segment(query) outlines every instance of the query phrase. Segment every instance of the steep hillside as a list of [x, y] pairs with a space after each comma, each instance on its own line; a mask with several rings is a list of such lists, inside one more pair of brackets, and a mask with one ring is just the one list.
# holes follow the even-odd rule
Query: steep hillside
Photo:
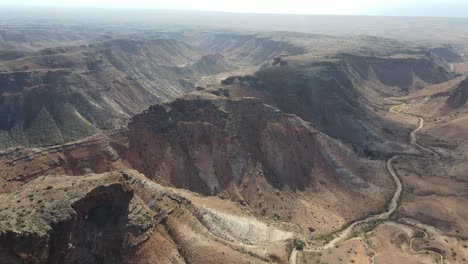
[[[383, 170], [382, 163], [358, 159], [349, 149], [312, 127], [310, 123], [304, 121], [296, 116], [286, 114], [270, 106], [264, 105], [259, 99], [249, 98], [234, 100], [219, 98], [207, 92], [188, 94], [186, 99], [179, 99], [167, 104], [153, 106], [143, 113], [135, 116], [129, 127], [129, 151], [123, 155], [132, 167], [161, 184], [189, 190], [205, 195], [217, 195], [244, 204], [250, 208], [254, 214], [275, 220], [290, 221], [304, 228], [311, 227], [318, 230], [317, 234], [337, 228], [348, 219], [358, 218], [363, 212], [375, 210], [385, 199], [388, 194], [384, 191], [388, 178], [382, 177], [375, 177], [374, 172]], [[346, 208], [357, 197], [365, 198], [368, 204], [350, 211]], [[297, 197], [314, 204], [306, 206], [297, 201]], [[311, 218], [304, 215], [321, 213]], [[333, 210], [338, 210], [340, 214], [332, 214]], [[201, 96], [206, 99], [196, 99]]]
[[[398, 54], [388, 57], [371, 57], [357, 56], [349, 54], [343, 54], [343, 61], [346, 62], [353, 71], [359, 74], [362, 79], [368, 81], [377, 81], [381, 85], [376, 85], [376, 89], [381, 88], [383, 93], [387, 92], [387, 95], [396, 95], [382, 89], [386, 87], [395, 87], [407, 93], [411, 90], [420, 89], [428, 85], [440, 83], [447, 81], [454, 75], [449, 72], [448, 66], [438, 62], [434, 57], [419, 53], [420, 54]], [[444, 59], [442, 56], [438, 59]]]
[[231, 71], [237, 68], [236, 66], [225, 59], [225, 57], [219, 53], [214, 53], [216, 54], [211, 54], [202, 56], [199, 60], [192, 64], [186, 67], [193, 71], [201, 74], [210, 75]]
[[84, 48], [52, 49], [45, 50], [34, 56], [29, 56], [2, 62], [4, 72], [0, 72], [1, 94], [0, 135], [0, 146], [5, 147], [14, 145], [35, 146], [43, 146], [61, 144], [96, 133], [100, 129], [109, 129], [124, 125], [130, 116], [142, 110], [151, 104], [176, 97], [194, 88], [197, 76], [213, 69], [204, 69], [202, 64], [199, 72], [187, 71], [181, 73], [175, 65], [181, 65], [197, 61], [199, 57], [196, 52], [185, 44], [170, 40], [114, 40]]
[[220, 53], [230, 60], [240, 63], [253, 64], [261, 64], [280, 55], [296, 55], [305, 53], [306, 51], [305, 47], [293, 44], [286, 40], [282, 41], [274, 39], [270, 36], [263, 36], [259, 34], [241, 35], [243, 34], [208, 34], [203, 36], [198, 44], [201, 50], [203, 50], [208, 53]]
[[423, 117], [426, 121], [426, 126], [424, 132], [421, 136], [422, 141], [444, 153], [450, 150], [458, 149], [459, 153], [454, 156], [465, 153], [465, 143], [468, 139], [467, 128], [468, 108], [466, 103], [468, 82], [466, 76], [460, 76], [447, 82], [431, 86], [402, 98], [412, 103], [406, 107], [414, 114]]
[[278, 57], [252, 76], [240, 77], [232, 77], [222, 81], [235, 96], [254, 96], [288, 113], [293, 113], [306, 120], [312, 122], [315, 126], [329, 135], [343, 140], [352, 144], [355, 149], [367, 156], [381, 156], [396, 151], [407, 151], [398, 141], [405, 143], [405, 134], [409, 133], [407, 127], [391, 116], [386, 115], [391, 101], [382, 99], [382, 97], [401, 95], [413, 90], [419, 89], [429, 84], [447, 81], [455, 75], [449, 72], [444, 64], [440, 65], [420, 53], [416, 59], [413, 54], [396, 54], [390, 57], [368, 57], [346, 54], [341, 54], [332, 59], [309, 59], [305, 57]]
[[[135, 168], [149, 178], [163, 185], [185, 189], [202, 195], [215, 196], [230, 201], [263, 222], [292, 223], [307, 231], [294, 230], [307, 237], [316, 237], [336, 230], [348, 222], [378, 210], [388, 198], [393, 185], [385, 173], [384, 162], [358, 158], [350, 149], [316, 129], [309, 123], [293, 115], [286, 114], [253, 98], [234, 100], [228, 99], [229, 91], [216, 97], [217, 90], [204, 90], [188, 94], [186, 98], [160, 105], [153, 106], [145, 112], [134, 117], [128, 133], [124, 131], [105, 135], [100, 134], [61, 146], [37, 149], [11, 148], [0, 154], [0, 170], [2, 174], [2, 192], [8, 192], [43, 175], [85, 175], [92, 172], [99, 173], [127, 167]], [[355, 199], [363, 199], [367, 202], [357, 206], [352, 204]], [[225, 232], [223, 227], [218, 232]]]
[[29, 148], [19, 147], [9, 148], [0, 152], [0, 173], [2, 176], [0, 180], [0, 193], [9, 192], [19, 186], [44, 175], [57, 175], [64, 174], [72, 176], [79, 175], [84, 175], [90, 173], [101, 173], [120, 169], [125, 167], [123, 160], [120, 158], [118, 152], [120, 143], [125, 136], [124, 132], [119, 131], [109, 135], [103, 134], [97, 134], [84, 139], [63, 145], [45, 148]]
[[102, 127], [110, 127], [112, 124], [105, 124], [112, 115], [109, 111], [100, 111], [89, 101], [81, 99], [79, 93], [72, 93], [67, 79], [72, 76], [72, 72], [65, 70], [58, 71], [36, 72], [26, 72], [4, 73], [0, 74], [1, 84], [1, 107], [0, 122], [1, 132], [0, 143], [2, 147], [20, 144], [27, 146], [32, 145], [50, 145], [59, 144], [95, 133], [96, 129], [90, 122], [83, 117], [87, 114], [81, 110], [83, 116], [76, 110], [81, 106], [89, 112], [96, 111], [95, 119], [100, 119]]
[[[18, 145], [29, 146], [47, 146], [61, 144], [91, 135], [98, 131], [124, 126], [130, 117], [153, 104], [173, 99], [193, 90], [205, 77], [236, 70], [241, 60], [243, 66], [261, 63], [280, 53], [297, 53], [299, 48], [294, 48], [289, 44], [250, 36], [251, 45], [260, 44], [255, 49], [254, 59], [243, 59], [230, 51], [230, 44], [223, 46], [210, 36], [202, 41], [206, 44], [210, 40], [216, 48], [211, 49], [198, 45], [191, 46], [181, 41], [163, 38], [117, 38], [87, 45], [75, 46], [53, 47], [37, 51], [4, 51], [0, 57], [0, 148]], [[243, 38], [234, 34], [231, 38]], [[264, 44], [270, 42], [275, 43], [270, 46]]]
[[447, 104], [452, 108], [460, 108], [464, 106], [468, 100], [468, 78], [466, 78], [466, 79], [459, 83], [456, 89], [453, 90], [450, 95], [447, 99]]
[[434, 54], [438, 57], [443, 59], [444, 60], [449, 63], [453, 63], [462, 62], [464, 61], [463, 56], [458, 53], [455, 49], [455, 48], [449, 45], [444, 45], [446, 46], [432, 48], [429, 51]]

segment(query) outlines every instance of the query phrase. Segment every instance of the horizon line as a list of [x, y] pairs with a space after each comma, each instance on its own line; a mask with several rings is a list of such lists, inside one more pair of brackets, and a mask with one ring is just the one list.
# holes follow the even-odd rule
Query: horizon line
[[150, 7], [145, 7], [111, 6], [113, 7], [105, 6], [75, 6], [53, 5], [23, 5], [1, 4], [0, 2], [0, 7], [4, 8], [19, 9], [62, 9], [101, 10], [115, 10], [142, 11], [179, 12], [197, 12], [216, 13], [231, 14], [254, 15], [266, 15], [289, 16], [332, 16], [355, 17], [386, 17], [390, 18], [394, 17], [403, 18], [407, 18], [452, 19], [468, 19], [468, 16], [435, 16], [413, 15], [403, 15], [369, 14], [340, 14], [330, 13], [326, 14], [318, 13], [287, 13], [265, 12], [232, 11], [220, 10], [192, 9], [166, 8]]

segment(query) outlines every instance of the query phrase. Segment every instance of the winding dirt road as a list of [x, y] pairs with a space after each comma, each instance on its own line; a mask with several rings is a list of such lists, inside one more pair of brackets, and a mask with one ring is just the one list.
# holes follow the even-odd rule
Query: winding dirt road
[[415, 250], [413, 246], [413, 242], [416, 240], [423, 240], [429, 237], [429, 236], [425, 230], [425, 226], [418, 222], [412, 219], [406, 218], [402, 219], [400, 219], [401, 223], [405, 225], [409, 226], [423, 233], [424, 236], [422, 238], [416, 237], [411, 238], [409, 245], [411, 251], [417, 254], [423, 254], [429, 252], [437, 256], [442, 264], [444, 263], [444, 256], [439, 253], [433, 250], [425, 249]]
[[396, 109], [404, 106], [407, 104], [402, 104], [391, 107], [389, 111], [393, 113], [398, 113], [407, 115], [412, 116], [416, 118], [418, 118], [419, 122], [418, 127], [411, 132], [410, 135], [410, 144], [428, 153], [432, 153], [430, 154], [438, 158], [438, 153], [437, 153], [431, 149], [424, 146], [423, 146], [417, 142], [416, 134], [424, 127], [424, 119], [420, 116], [404, 112], [398, 111]]
[[[355, 228], [360, 225], [378, 220], [387, 220], [391, 214], [395, 212], [398, 207], [398, 201], [400, 198], [402, 191], [402, 184], [393, 166], [393, 161], [404, 156], [402, 155], [395, 155], [386, 161], [387, 170], [394, 181], [396, 188], [394, 193], [387, 207], [386, 211], [376, 215], [370, 215], [363, 219], [354, 222], [342, 231], [332, 240], [323, 246], [318, 248], [309, 249], [305, 249], [302, 251], [311, 252], [317, 252], [334, 247], [336, 245], [351, 235]], [[419, 122], [418, 127], [411, 131], [410, 136], [410, 144], [415, 146], [423, 151], [423, 152], [430, 153], [435, 156], [439, 155], [432, 150], [419, 144], [416, 135], [424, 126], [424, 120], [422, 117], [396, 110], [406, 105], [407, 104], [400, 104], [390, 108], [389, 111], [393, 113], [408, 115], [418, 118]], [[289, 260], [289, 264], [296, 264], [297, 253], [297, 249], [294, 248], [291, 253]], [[423, 158], [415, 156], [407, 155], [416, 158]], [[410, 245], [412, 247], [412, 239]], [[415, 252], [413, 248], [410, 249]]]

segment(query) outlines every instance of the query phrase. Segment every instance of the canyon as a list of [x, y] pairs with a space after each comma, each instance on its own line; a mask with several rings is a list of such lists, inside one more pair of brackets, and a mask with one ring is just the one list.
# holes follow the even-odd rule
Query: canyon
[[14, 25], [0, 31], [0, 263], [391, 263], [465, 263], [468, 256], [468, 200], [467, 160], [468, 156], [468, 77], [464, 52], [468, 44], [461, 39], [447, 43], [400, 40], [366, 35], [330, 35], [292, 32], [255, 31], [181, 26], [170, 28], [128, 25], [75, 27], [65, 23], [61, 27]]

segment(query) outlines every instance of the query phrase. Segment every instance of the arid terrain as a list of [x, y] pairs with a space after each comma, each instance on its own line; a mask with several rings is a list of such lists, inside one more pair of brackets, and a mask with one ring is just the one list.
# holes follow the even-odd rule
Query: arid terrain
[[[265, 28], [262, 23], [235, 27], [229, 14], [217, 27], [200, 21], [198, 25], [187, 25], [188, 17], [167, 26], [173, 17], [168, 13], [152, 24], [150, 17], [141, 15], [141, 21], [98, 20], [90, 10], [87, 22], [77, 22], [76, 18], [36, 16], [36, 20], [3, 15], [0, 31], [0, 263], [10, 264], [69, 263], [379, 263], [468, 263], [468, 62], [466, 58], [468, 25], [465, 20], [407, 19], [362, 27], [354, 32], [330, 23], [330, 33], [295, 26], [291, 17], [281, 17], [285, 28]], [[403, 21], [412, 21], [413, 28], [402, 29]], [[436, 25], [442, 35], [437, 37], [429, 28]], [[316, 17], [310, 21], [329, 21], [330, 17]], [[363, 22], [357, 18], [343, 17], [343, 21]]]

